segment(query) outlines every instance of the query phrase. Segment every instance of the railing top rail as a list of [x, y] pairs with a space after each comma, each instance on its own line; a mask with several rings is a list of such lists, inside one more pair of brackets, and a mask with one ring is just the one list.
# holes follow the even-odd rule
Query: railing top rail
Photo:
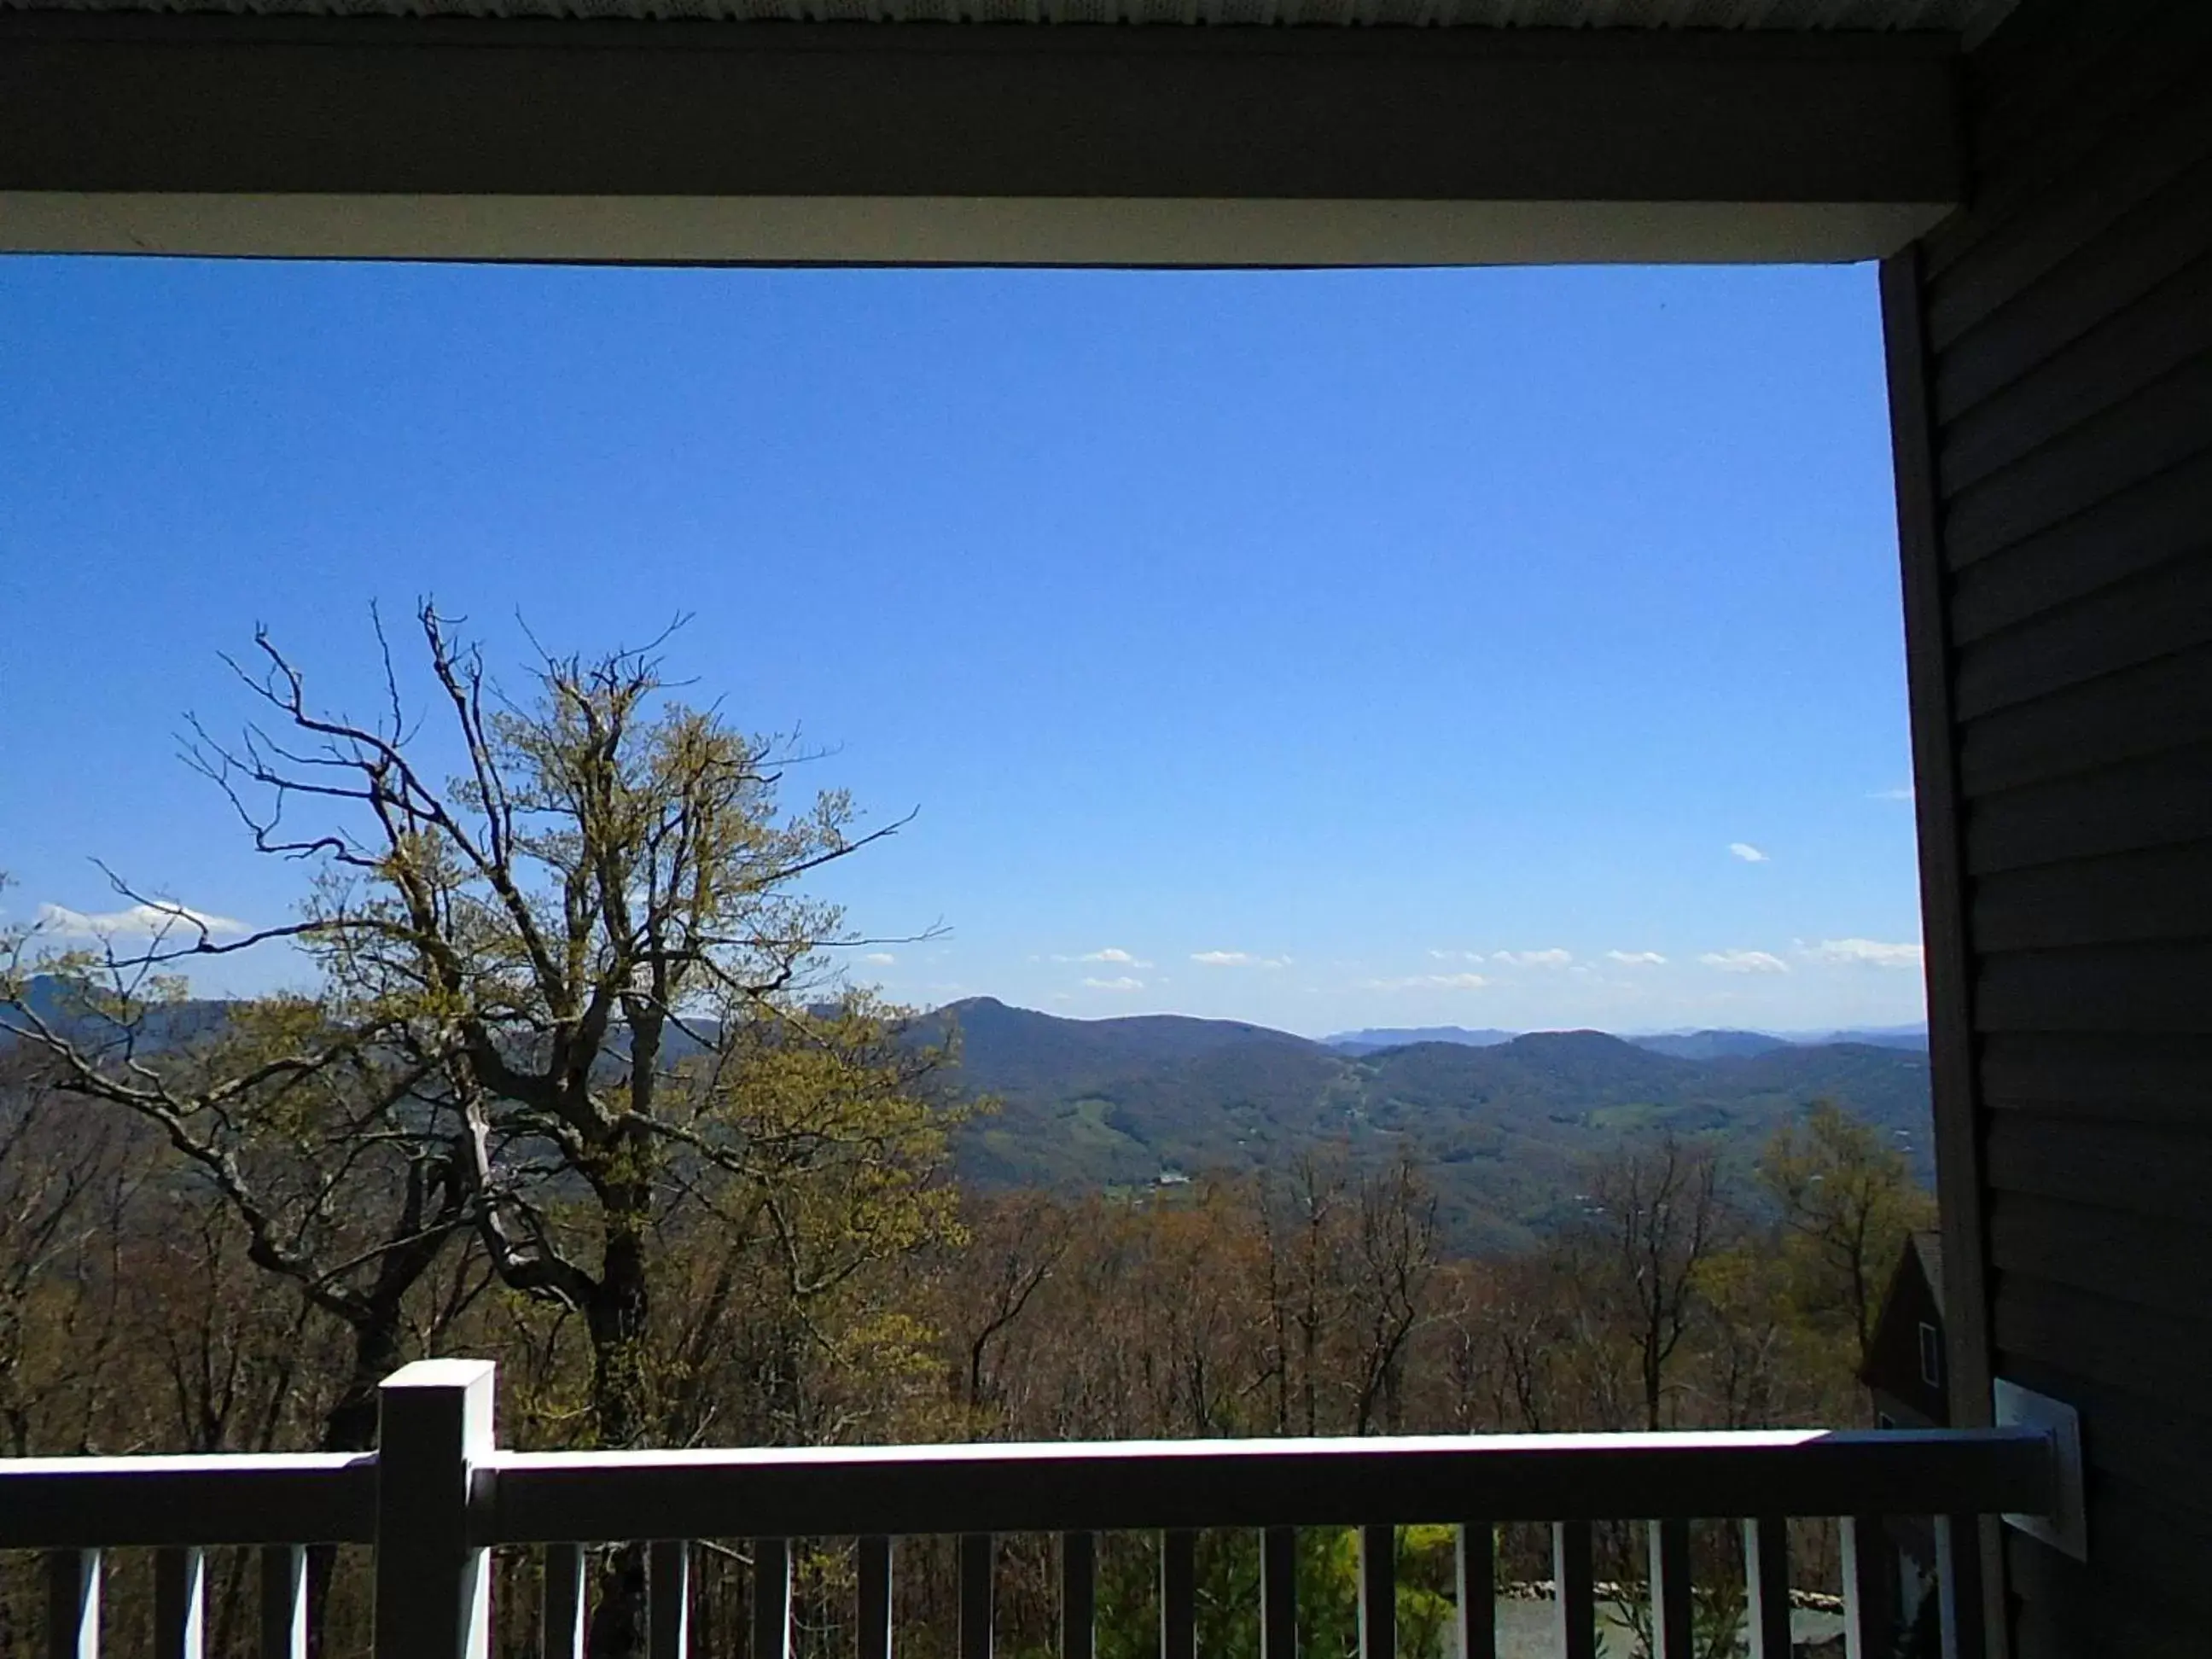
[[1766, 1431], [1665, 1434], [1437, 1437], [1343, 1440], [1007, 1443], [495, 1455], [479, 1493], [474, 1525], [485, 1543], [669, 1537], [1103, 1530], [1495, 1520], [1554, 1520], [2042, 1510], [2053, 1481], [2051, 1443], [2039, 1430], [1901, 1431]]
[[[2043, 1430], [2021, 1429], [1866, 1432], [1817, 1431], [971, 1444], [566, 1453], [489, 1452], [474, 1459], [469, 1528], [477, 1544], [693, 1537], [1102, 1530], [1425, 1522], [2045, 1511], [2054, 1484], [2054, 1454]], [[0, 1549], [374, 1541], [378, 1461], [372, 1454], [0, 1459]]]
[[735, 1469], [769, 1467], [1033, 1465], [1043, 1460], [1105, 1464], [1222, 1461], [1386, 1459], [1438, 1455], [1461, 1458], [1550, 1453], [1591, 1455], [1712, 1451], [1735, 1455], [1803, 1447], [1816, 1442], [1830, 1445], [2001, 1443], [2041, 1440], [2038, 1431], [1847, 1430], [1795, 1429], [1444, 1435], [928, 1443], [532, 1452], [501, 1449], [493, 1465], [502, 1471], [533, 1473], [579, 1468], [705, 1468]]
[[[112, 1476], [147, 1480], [185, 1475], [219, 1474], [235, 1478], [265, 1478], [271, 1475], [329, 1474], [375, 1467], [375, 1453], [232, 1453], [94, 1455], [86, 1454], [0, 1459], [0, 1483], [57, 1476]], [[15, 1489], [0, 1485], [0, 1492]]]
[[219, 1455], [0, 1459], [0, 1548], [85, 1548], [198, 1545], [371, 1542], [375, 1525], [376, 1458], [373, 1454]]

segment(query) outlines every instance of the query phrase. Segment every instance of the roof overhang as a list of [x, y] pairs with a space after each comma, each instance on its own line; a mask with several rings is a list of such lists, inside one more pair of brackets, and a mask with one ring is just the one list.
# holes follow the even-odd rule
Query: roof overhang
[[0, 249], [49, 251], [611, 261], [1248, 265], [1850, 259], [1886, 255], [1944, 215], [1963, 193], [1955, 37], [1941, 33], [1092, 27], [21, 14], [0, 15]]

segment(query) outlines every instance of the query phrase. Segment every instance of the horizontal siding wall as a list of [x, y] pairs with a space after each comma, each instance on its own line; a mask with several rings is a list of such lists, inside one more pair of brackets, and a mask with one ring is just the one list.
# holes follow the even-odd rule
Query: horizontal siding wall
[[1917, 318], [1933, 546], [1940, 564], [1941, 689], [1951, 716], [1945, 766], [1967, 1015], [1978, 1228], [1989, 1370], [2079, 1406], [2090, 1468], [2090, 1559], [2085, 1566], [2014, 1534], [2006, 1538], [2012, 1652], [2022, 1658], [2212, 1654], [2204, 1573], [2212, 1558], [2212, 3], [2205, 0], [2032, 0], [1968, 62], [1976, 178], [1972, 202], [1918, 249]]

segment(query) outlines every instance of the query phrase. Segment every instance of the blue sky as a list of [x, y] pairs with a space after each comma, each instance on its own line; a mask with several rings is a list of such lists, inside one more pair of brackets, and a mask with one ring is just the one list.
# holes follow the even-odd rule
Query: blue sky
[[[1893, 526], [1874, 279], [1870, 269], [1190, 274], [539, 270], [12, 259], [0, 264], [1, 851], [9, 914], [117, 908], [91, 858], [198, 909], [258, 924], [286, 918], [301, 872], [254, 858], [218, 796], [174, 759], [184, 712], [229, 725], [246, 711], [216, 658], [265, 622], [335, 702], [366, 706], [372, 601], [401, 615], [422, 595], [471, 619], [498, 663], [524, 659], [518, 615], [550, 646], [587, 649], [645, 639], [685, 610], [672, 659], [741, 724], [832, 746], [811, 775], [912, 826], [823, 884], [871, 933], [950, 932], [855, 969], [917, 1003], [983, 993], [1071, 1015], [1164, 1011], [1247, 1018], [1310, 1033], [1370, 1024], [1819, 1027], [1918, 1018], [1917, 915]], [[215, 987], [245, 989], [297, 975], [276, 958]]]

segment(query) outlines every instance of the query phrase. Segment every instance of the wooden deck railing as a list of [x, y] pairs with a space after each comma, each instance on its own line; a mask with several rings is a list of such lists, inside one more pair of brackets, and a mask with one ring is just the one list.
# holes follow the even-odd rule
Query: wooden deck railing
[[1093, 1659], [1095, 1535], [1116, 1530], [1159, 1533], [1161, 1659], [1197, 1659], [1194, 1535], [1201, 1528], [1255, 1528], [1262, 1539], [1259, 1616], [1263, 1659], [1296, 1659], [1295, 1529], [1304, 1526], [1361, 1529], [1359, 1625], [1362, 1659], [1395, 1659], [1394, 1524], [1451, 1522], [1461, 1537], [1458, 1656], [1487, 1659], [1494, 1653], [1493, 1523], [1551, 1522], [1562, 1659], [1591, 1659], [1598, 1639], [1591, 1523], [1627, 1518], [1649, 1524], [1655, 1659], [1691, 1655], [1690, 1521], [1741, 1520], [1753, 1659], [1789, 1659], [1786, 1520], [1820, 1516], [1844, 1522], [1847, 1636], [1854, 1659], [1875, 1659], [1866, 1621], [1869, 1516], [1932, 1516], [1939, 1540], [1947, 1653], [1980, 1653], [1977, 1516], [2047, 1510], [2056, 1475], [2051, 1441], [2035, 1429], [1862, 1433], [1821, 1431], [1026, 1444], [547, 1454], [501, 1452], [493, 1437], [493, 1366], [444, 1359], [409, 1365], [384, 1385], [380, 1450], [363, 1455], [0, 1460], [0, 1548], [48, 1553], [50, 1659], [98, 1659], [101, 1551], [155, 1550], [156, 1659], [200, 1659], [204, 1547], [262, 1546], [262, 1659], [300, 1659], [304, 1651], [303, 1547], [341, 1542], [374, 1547], [374, 1659], [483, 1659], [489, 1646], [489, 1548], [544, 1545], [544, 1659], [577, 1659], [584, 1646], [586, 1543], [649, 1540], [650, 1659], [686, 1659], [690, 1540], [754, 1540], [753, 1659], [782, 1659], [790, 1651], [790, 1539], [858, 1538], [858, 1659], [890, 1659], [894, 1536], [957, 1534], [960, 1659], [991, 1659], [994, 1534], [1059, 1534], [1062, 1659]]

